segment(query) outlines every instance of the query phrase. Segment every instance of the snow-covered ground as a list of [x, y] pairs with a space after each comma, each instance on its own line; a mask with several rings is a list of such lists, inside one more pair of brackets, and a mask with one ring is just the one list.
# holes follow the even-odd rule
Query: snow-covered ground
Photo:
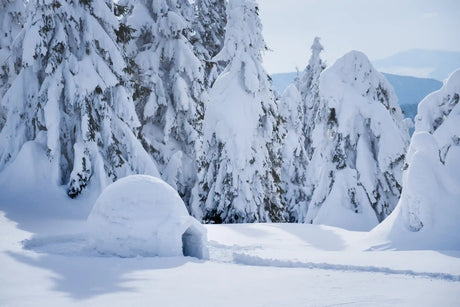
[[[378, 233], [354, 232], [328, 226], [304, 224], [262, 224], [206, 225], [210, 260], [179, 256], [171, 257], [118, 257], [100, 252], [91, 242], [91, 234], [98, 229], [88, 228], [87, 220], [99, 193], [96, 186], [90, 187], [88, 192], [74, 200], [67, 198], [65, 187], [57, 188], [49, 171], [47, 159], [38, 147], [30, 143], [12, 164], [0, 174], [0, 306], [126, 306], [285, 306], [370, 305], [457, 306], [460, 301], [460, 248], [457, 241], [435, 237], [449, 250], [419, 250], [416, 243], [411, 245], [412, 250], [404, 250], [405, 244], [389, 244], [387, 228], [391, 223], [382, 224]], [[144, 197], [134, 189], [137, 198]], [[107, 209], [118, 207], [113, 204]]]
[[47, 164], [38, 160], [36, 164], [20, 161], [0, 174], [0, 306], [126, 306], [322, 306], [347, 304], [357, 306], [407, 305], [424, 306], [431, 305], [456, 306], [460, 300], [460, 248], [454, 241], [449, 250], [406, 250], [394, 245], [388, 250], [386, 239], [381, 233], [354, 232], [328, 226], [304, 224], [262, 224], [206, 225], [210, 260], [201, 260], [190, 257], [116, 257], [101, 253], [91, 244], [87, 221], [98, 193], [95, 189], [71, 201], [65, 193], [65, 187], [57, 188], [42, 167]]
[[379, 250], [379, 245], [369, 233], [346, 231], [338, 228], [316, 225], [294, 224], [263, 224], [207, 225], [210, 260], [204, 261], [189, 257], [141, 257], [127, 258], [99, 256], [86, 249], [85, 239], [86, 217], [95, 198], [67, 201], [62, 190], [62, 198], [49, 191], [34, 196], [7, 192], [4, 183], [0, 189], [0, 306], [67, 306], [72, 305], [111, 306], [274, 306], [381, 305], [456, 306], [460, 300], [460, 251]]

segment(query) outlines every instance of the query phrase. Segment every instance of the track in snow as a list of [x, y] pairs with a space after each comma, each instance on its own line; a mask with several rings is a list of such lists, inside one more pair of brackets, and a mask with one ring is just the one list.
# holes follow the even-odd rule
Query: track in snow
[[303, 262], [286, 260], [270, 259], [239, 253], [233, 253], [233, 262], [237, 264], [253, 266], [276, 267], [285, 268], [297, 268], [316, 269], [340, 271], [365, 272], [390, 274], [395, 275], [406, 275], [415, 277], [419, 277], [431, 279], [438, 279], [456, 282], [460, 282], [460, 275], [456, 275], [444, 273], [428, 272], [417, 272], [410, 270], [400, 270], [383, 267], [347, 265], [323, 263]]

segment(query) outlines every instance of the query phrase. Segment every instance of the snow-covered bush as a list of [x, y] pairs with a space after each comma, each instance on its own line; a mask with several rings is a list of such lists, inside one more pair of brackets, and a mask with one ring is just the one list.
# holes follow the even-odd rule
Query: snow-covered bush
[[401, 180], [404, 158], [409, 141], [409, 123], [405, 122], [394, 91], [383, 75], [376, 71], [363, 53], [352, 51], [341, 58], [332, 66], [323, 71], [320, 77], [319, 88], [320, 98], [312, 134], [312, 146], [314, 150], [308, 169], [307, 177], [312, 191], [306, 222], [327, 224], [357, 230], [369, 230], [393, 211], [401, 192]]
[[107, 187], [98, 198], [87, 220], [89, 235], [97, 251], [104, 254], [115, 255], [125, 257], [140, 256], [191, 256], [199, 258], [207, 258], [208, 254], [206, 244], [206, 231], [202, 225], [188, 214], [186, 207], [177, 192], [170, 186], [159, 178], [143, 175], [133, 175], [121, 179]]

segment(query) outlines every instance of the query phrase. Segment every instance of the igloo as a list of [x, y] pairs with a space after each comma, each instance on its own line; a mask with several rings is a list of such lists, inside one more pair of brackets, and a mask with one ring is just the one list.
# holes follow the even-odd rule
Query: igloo
[[88, 231], [90, 239], [96, 250], [103, 254], [125, 257], [142, 256], [190, 256], [202, 259], [208, 258], [206, 230], [197, 220], [190, 216], [182, 200], [176, 191], [161, 179], [144, 175], [133, 175], [121, 179], [108, 186], [98, 198], [87, 220]]

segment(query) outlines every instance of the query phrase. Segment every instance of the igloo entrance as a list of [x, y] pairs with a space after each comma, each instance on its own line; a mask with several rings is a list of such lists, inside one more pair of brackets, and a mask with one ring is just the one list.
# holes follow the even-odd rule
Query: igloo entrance
[[202, 232], [196, 229], [192, 225], [182, 234], [182, 251], [184, 256], [188, 256], [193, 257], [200, 259], [204, 259], [203, 250], [204, 250], [203, 243]]

